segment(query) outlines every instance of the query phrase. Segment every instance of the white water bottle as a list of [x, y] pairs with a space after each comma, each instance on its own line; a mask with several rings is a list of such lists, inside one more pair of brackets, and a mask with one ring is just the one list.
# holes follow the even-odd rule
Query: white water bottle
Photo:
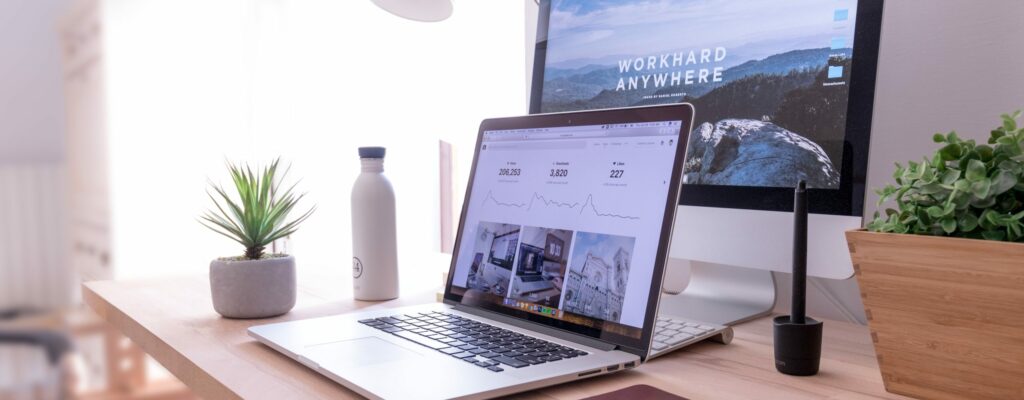
[[395, 196], [392, 186], [383, 174], [383, 166], [385, 147], [361, 147], [358, 152], [361, 159], [361, 173], [354, 184], [351, 197], [352, 214], [353, 260], [353, 282], [355, 299], [372, 301], [393, 299], [399, 296], [396, 233]]

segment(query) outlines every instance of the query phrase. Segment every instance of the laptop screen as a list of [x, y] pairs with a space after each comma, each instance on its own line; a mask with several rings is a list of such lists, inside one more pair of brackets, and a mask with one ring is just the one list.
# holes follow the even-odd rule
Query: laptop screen
[[561, 325], [582, 328], [598, 338], [605, 332], [636, 339], [641, 338], [655, 275], [660, 240], [666, 221], [666, 203], [684, 120], [663, 121], [482, 131], [452, 273], [450, 291], [489, 308], [513, 309], [527, 313], [532, 321], [541, 318], [561, 321]]

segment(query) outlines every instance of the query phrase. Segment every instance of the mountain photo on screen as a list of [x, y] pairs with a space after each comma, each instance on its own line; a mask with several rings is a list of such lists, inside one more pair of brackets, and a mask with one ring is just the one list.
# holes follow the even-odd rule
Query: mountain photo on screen
[[691, 102], [697, 111], [684, 167], [684, 184], [774, 187], [789, 187], [801, 177], [813, 188], [838, 189], [843, 153], [856, 8], [856, 0], [794, 0], [783, 2], [756, 0], [685, 0], [617, 1], [552, 0], [540, 111], [549, 112]]

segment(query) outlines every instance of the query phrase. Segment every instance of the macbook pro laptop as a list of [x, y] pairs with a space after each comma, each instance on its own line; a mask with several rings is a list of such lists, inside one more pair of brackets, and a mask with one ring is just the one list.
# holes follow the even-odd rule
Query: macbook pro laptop
[[[251, 327], [247, 333], [261, 342], [366, 397], [390, 399], [489, 398], [633, 368], [651, 357], [661, 288], [678, 201], [684, 153], [695, 112], [689, 104], [668, 105], [490, 119], [481, 123], [443, 303], [355, 313]], [[722, 328], [678, 321], [677, 332], [693, 327], [691, 339], [720, 333]]]

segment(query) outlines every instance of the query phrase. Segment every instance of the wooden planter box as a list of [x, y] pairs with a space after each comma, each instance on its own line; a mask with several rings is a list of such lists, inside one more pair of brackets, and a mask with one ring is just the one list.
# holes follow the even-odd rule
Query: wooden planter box
[[1024, 399], [1024, 244], [964, 239], [849, 231], [846, 235], [885, 387], [890, 392], [927, 399]]

